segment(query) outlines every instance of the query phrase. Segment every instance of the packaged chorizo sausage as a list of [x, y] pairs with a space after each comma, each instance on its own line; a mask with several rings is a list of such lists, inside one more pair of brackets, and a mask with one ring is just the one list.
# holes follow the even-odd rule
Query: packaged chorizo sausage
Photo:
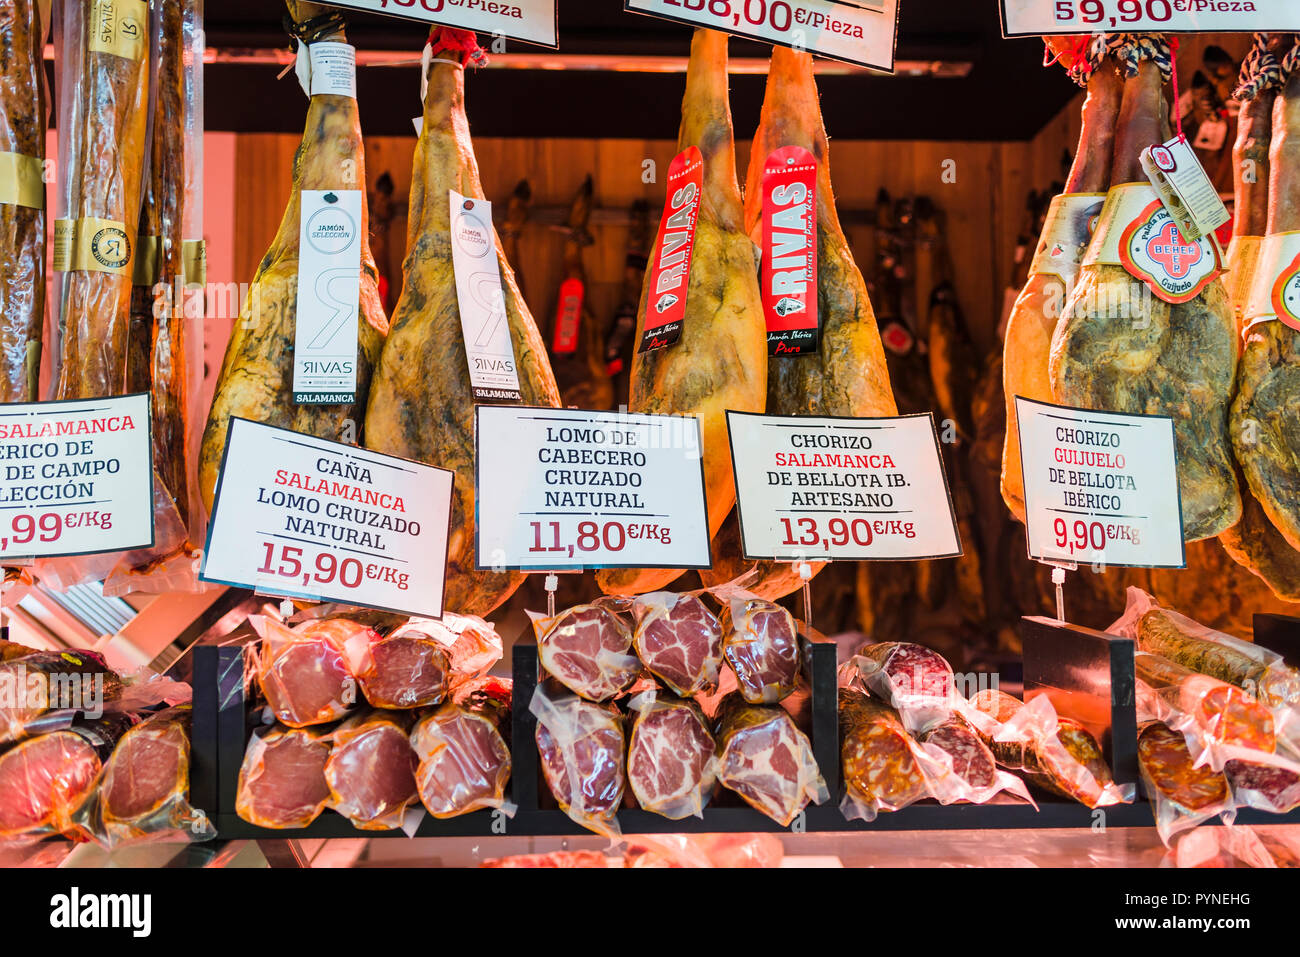
[[846, 790], [841, 809], [847, 820], [873, 820], [879, 812], [898, 810], [930, 795], [906, 731], [896, 712], [886, 704], [852, 688], [840, 688], [839, 693], [839, 717], [842, 771]]
[[1138, 719], [1160, 721], [1174, 730], [1187, 734], [1196, 758], [1204, 749], [1211, 752], [1210, 760], [1218, 771], [1222, 769], [1223, 759], [1214, 755], [1217, 749], [1227, 746], [1272, 753], [1277, 747], [1273, 714], [1263, 703], [1248, 692], [1212, 677], [1191, 670], [1160, 656], [1138, 651], [1135, 655]]
[[948, 718], [959, 698], [956, 692], [953, 669], [942, 655], [922, 645], [904, 642], [883, 642], [864, 646], [852, 661], [856, 665], [863, 685], [874, 695], [894, 708], [909, 732], [916, 733]]
[[1174, 834], [1198, 825], [1218, 815], [1228, 824], [1236, 817], [1226, 775], [1205, 765], [1197, 766], [1183, 734], [1156, 720], [1140, 727], [1138, 737], [1138, 766], [1148, 799], [1152, 803], [1157, 830], [1167, 846]]

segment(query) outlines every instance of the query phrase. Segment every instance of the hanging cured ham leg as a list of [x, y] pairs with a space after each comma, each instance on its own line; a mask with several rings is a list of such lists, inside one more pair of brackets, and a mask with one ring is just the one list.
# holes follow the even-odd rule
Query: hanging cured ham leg
[[1232, 413], [1232, 438], [1236, 455], [1251, 491], [1271, 523], [1293, 548], [1300, 548], [1300, 409], [1295, 398], [1300, 392], [1300, 248], [1295, 235], [1300, 229], [1300, 43], [1285, 58], [1281, 67], [1288, 78], [1275, 108], [1271, 150], [1269, 236], [1261, 255], [1250, 301], [1244, 313], [1244, 350]]
[[[1025, 522], [1024, 490], [1015, 396], [1051, 403], [1053, 395], [1048, 369], [1052, 337], [1065, 302], [1078, 277], [1079, 265], [1090, 238], [1089, 222], [1099, 211], [1109, 185], [1116, 124], [1124, 85], [1113, 60], [1104, 56], [1104, 42], [1088, 53], [1080, 68], [1070, 70], [1078, 78], [1086, 74], [1087, 97], [1082, 108], [1082, 129], [1077, 152], [1062, 194], [1054, 199], [1048, 212], [1027, 281], [1008, 318], [1003, 357], [1003, 379], [1007, 421], [1002, 458], [1001, 490], [1004, 501], [1017, 520]], [[1080, 56], [1073, 37], [1047, 37], [1048, 48], [1060, 57]]]
[[[365, 190], [365, 167], [357, 100], [343, 95], [319, 94], [311, 97], [303, 140], [295, 156], [292, 194], [274, 241], [259, 266], [228, 345], [204, 435], [199, 468], [199, 483], [205, 507], [211, 510], [230, 417], [237, 416], [336, 441], [354, 441], [358, 436], [367, 393], [388, 325], [378, 291], [378, 273], [367, 242], [361, 243], [361, 276], [358, 308], [356, 402], [348, 405], [298, 405], [293, 402], [294, 346], [298, 282], [301, 193], [305, 190]], [[287, 0], [289, 11], [303, 42], [347, 42], [342, 18], [318, 4]], [[367, 207], [363, 191], [359, 234], [368, 236]]]
[[[725, 413], [729, 410], [761, 412], [764, 408], [767, 384], [767, 352], [753, 246], [744, 231], [743, 212], [736, 176], [734, 144], [727, 83], [727, 36], [711, 31], [697, 30], [693, 38], [678, 150], [698, 146], [703, 160], [703, 195], [699, 206], [681, 334], [675, 345], [635, 353], [632, 363], [630, 407], [635, 412], [692, 414], [699, 418], [703, 445], [703, 461], [710, 538], [716, 534], [734, 503], [735, 491]], [[611, 594], [641, 594], [663, 588], [682, 573], [671, 569], [608, 569], [596, 575], [601, 590]], [[651, 299], [648, 273], [638, 313], [637, 340], [641, 340]]]
[[[778, 415], [866, 417], [894, 416], [897, 412], [879, 331], [867, 290], [836, 213], [828, 160], [828, 146], [810, 54], [775, 46], [772, 56], [760, 125], [752, 147], [746, 182], [745, 226], [755, 244], [762, 242], [763, 180], [769, 154], [785, 146], [801, 146], [816, 158], [817, 308], [821, 332], [817, 352], [809, 355], [773, 356], [768, 359], [767, 413]], [[756, 565], [758, 577], [746, 580], [745, 589], [771, 601], [796, 591], [803, 583], [792, 562], [743, 561], [738, 519], [733, 511], [713, 540], [713, 569], [701, 573], [706, 585], [723, 584]], [[812, 563], [814, 575], [825, 563]]]
[[[1234, 147], [1235, 205], [1234, 233], [1228, 256], [1228, 293], [1240, 325], [1249, 298], [1262, 244], [1268, 231], [1270, 159], [1274, 107], [1283, 78], [1277, 55], [1277, 39], [1261, 35], [1243, 67], [1242, 83], [1235, 95], [1241, 103], [1238, 138]], [[1300, 554], [1273, 525], [1243, 475], [1239, 474], [1243, 506], [1242, 519], [1219, 537], [1224, 549], [1235, 561], [1262, 579], [1279, 598], [1300, 601]]]
[[[1127, 75], [1113, 161], [1112, 186], [1075, 289], [1054, 332], [1049, 370], [1055, 400], [1064, 405], [1108, 411], [1171, 416], [1174, 424], [1184, 537], [1190, 542], [1216, 535], [1236, 523], [1242, 509], [1229, 450], [1227, 415], [1238, 353], [1231, 306], [1216, 274], [1217, 256], [1209, 239], [1187, 244], [1169, 218], [1159, 223], [1162, 208], [1139, 163], [1141, 150], [1169, 139], [1162, 79], [1169, 62], [1167, 41], [1159, 37], [1121, 35], [1113, 42]], [[1193, 251], [1177, 261], [1162, 262], [1165, 239], [1176, 239]], [[1121, 262], [1136, 249], [1147, 258], [1129, 267], [1148, 274], [1142, 283]], [[1154, 234], [1146, 245], [1130, 239], [1140, 231]]]
[[[372, 448], [456, 471], [448, 549], [445, 603], [447, 609], [474, 615], [487, 615], [518, 588], [524, 576], [519, 572], [475, 570], [474, 399], [453, 269], [450, 190], [472, 199], [484, 199], [464, 106], [464, 65], [474, 56], [482, 57], [472, 33], [436, 27], [430, 36], [434, 57], [429, 73], [422, 131], [416, 149], [410, 199], [408, 246], [403, 269], [403, 287], [373, 387], [366, 420], [366, 444]], [[558, 407], [559, 395], [543, 342], [497, 242], [497, 254], [506, 315], [523, 405]]]

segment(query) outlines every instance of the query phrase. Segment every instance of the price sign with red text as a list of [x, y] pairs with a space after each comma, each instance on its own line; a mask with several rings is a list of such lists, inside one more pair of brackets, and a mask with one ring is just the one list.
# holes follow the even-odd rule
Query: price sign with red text
[[728, 411], [728, 418], [744, 558], [774, 560], [902, 560], [952, 557], [963, 554], [932, 416], [928, 414], [882, 418], [774, 416]]
[[200, 579], [254, 590], [267, 594], [330, 601], [428, 617], [441, 617], [454, 472], [239, 418], [231, 418]]
[[705, 568], [711, 566], [699, 422], [695, 417], [526, 407], [481, 405], [476, 408], [476, 567], [538, 571], [630, 567]]
[[130, 550], [153, 546], [153, 486], [150, 402], [146, 393], [113, 398], [0, 405], [0, 560], [71, 555]]
[[1002, 0], [1003, 35], [1008, 37], [1050, 34], [1091, 34], [1101, 32], [1239, 32], [1300, 30], [1300, 5], [1293, 0]]
[[1171, 417], [1080, 410], [1016, 397], [1025, 496], [1029, 558], [1042, 561], [1142, 567], [1186, 567], [1173, 424]]
[[554, 48], [558, 48], [556, 1], [552, 0], [331, 0], [332, 4], [365, 11], [475, 31], [485, 35], [482, 45], [487, 46], [491, 36], [501, 36]]
[[682, 22], [731, 34], [808, 51], [815, 54], [893, 73], [899, 0], [624, 0], [624, 10]]

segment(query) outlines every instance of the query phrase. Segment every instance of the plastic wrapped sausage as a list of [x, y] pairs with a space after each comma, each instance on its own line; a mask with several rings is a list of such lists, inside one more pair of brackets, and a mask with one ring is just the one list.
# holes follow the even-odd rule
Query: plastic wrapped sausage
[[675, 820], [691, 816], [701, 817], [716, 784], [718, 759], [716, 746], [704, 713], [694, 701], [651, 690], [635, 696], [628, 706], [637, 714], [632, 726], [628, 751], [628, 783], [641, 808]]
[[[1225, 745], [1270, 753], [1275, 750], [1276, 740], [1273, 715], [1267, 707], [1250, 693], [1220, 680], [1191, 670], [1162, 657], [1138, 651], [1135, 656], [1138, 719], [1161, 721], [1173, 729], [1192, 735], [1197, 757], [1205, 749]], [[1222, 769], [1222, 761], [1211, 758], [1217, 769]]]
[[372, 711], [355, 715], [346, 720], [333, 731], [331, 753], [325, 764], [324, 774], [331, 796], [329, 806], [350, 819], [355, 827], [365, 830], [383, 830], [403, 827], [408, 807], [419, 800], [415, 776], [417, 758], [409, 740], [410, 712], [394, 711]]
[[571, 607], [551, 618], [529, 613], [537, 639], [539, 658], [544, 669], [566, 687], [583, 698], [595, 702], [607, 701], [626, 689], [635, 681], [641, 670], [641, 663], [632, 652], [632, 632], [625, 620], [605, 603]]
[[708, 695], [716, 692], [723, 658], [723, 630], [720, 622], [697, 595], [655, 592], [637, 597], [631, 609], [636, 623], [633, 638], [635, 651], [647, 669], [679, 696]]
[[788, 826], [809, 802], [820, 804], [828, 799], [829, 793], [807, 738], [784, 709], [778, 706], [749, 704], [739, 691], [723, 696], [715, 716], [715, 737], [720, 755], [719, 782], [783, 827]]
[[897, 810], [929, 796], [926, 782], [913, 752], [909, 738], [897, 713], [887, 705], [855, 689], [841, 688], [839, 692], [839, 718], [842, 771], [847, 791], [841, 809], [848, 820], [873, 820], [879, 812]]
[[1300, 773], [1294, 766], [1278, 765], [1249, 760], [1233, 759], [1225, 762], [1224, 772], [1231, 788], [1237, 805], [1275, 813], [1286, 813], [1300, 807]]
[[416, 779], [421, 801], [432, 816], [443, 819], [485, 808], [513, 810], [505, 798], [512, 767], [509, 745], [511, 686], [497, 679], [486, 679], [420, 719], [411, 733], [411, 744], [418, 758]]
[[16, 741], [35, 733], [60, 729], [72, 722], [77, 712], [94, 710], [121, 697], [126, 688], [120, 676], [108, 667], [103, 657], [95, 652], [69, 650], [61, 652], [39, 651], [10, 658], [0, 664], [0, 744]]
[[1231, 823], [1234, 813], [1229, 786], [1224, 774], [1204, 765], [1197, 767], [1183, 734], [1159, 722], [1150, 722], [1140, 727], [1138, 737], [1138, 765], [1147, 795], [1154, 807], [1157, 830], [1166, 844], [1174, 834], [1197, 825], [1221, 814], [1226, 823]]
[[278, 726], [250, 737], [239, 773], [235, 811], [241, 819], [257, 826], [276, 829], [305, 828], [317, 819], [330, 800], [330, 791], [323, 772], [331, 750], [329, 736], [315, 729], [294, 729]]
[[791, 614], [779, 605], [751, 596], [730, 597], [723, 608], [724, 656], [737, 677], [740, 691], [747, 703], [754, 704], [774, 704], [791, 694], [797, 686], [800, 674], [800, 657], [797, 627]]
[[854, 660], [864, 686], [877, 697], [894, 707], [909, 733], [918, 733], [933, 724], [947, 719], [952, 712], [957, 699], [953, 669], [942, 655], [922, 645], [903, 642], [884, 642], [864, 646]]
[[544, 778], [561, 809], [575, 822], [596, 833], [617, 839], [621, 833], [616, 817], [625, 789], [625, 740], [622, 716], [614, 705], [595, 703], [543, 683], [537, 687], [530, 702], [530, 712], [538, 718], [535, 737]]

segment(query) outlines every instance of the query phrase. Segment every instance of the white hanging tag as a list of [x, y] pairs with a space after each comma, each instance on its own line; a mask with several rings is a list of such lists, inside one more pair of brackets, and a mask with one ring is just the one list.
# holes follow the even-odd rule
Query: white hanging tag
[[431, 66], [432, 58], [432, 45], [427, 42], [423, 49], [421, 57], [421, 74], [420, 95], [421, 103], [424, 103], [427, 95], [428, 83], [428, 77]]
[[1185, 240], [1194, 242], [1226, 223], [1230, 218], [1226, 207], [1187, 140], [1176, 137], [1163, 144], [1150, 147], [1141, 153], [1140, 160], [1144, 170]]
[[311, 93], [311, 61], [308, 44], [300, 40], [297, 45], [294, 70], [304, 94], [310, 97]]

